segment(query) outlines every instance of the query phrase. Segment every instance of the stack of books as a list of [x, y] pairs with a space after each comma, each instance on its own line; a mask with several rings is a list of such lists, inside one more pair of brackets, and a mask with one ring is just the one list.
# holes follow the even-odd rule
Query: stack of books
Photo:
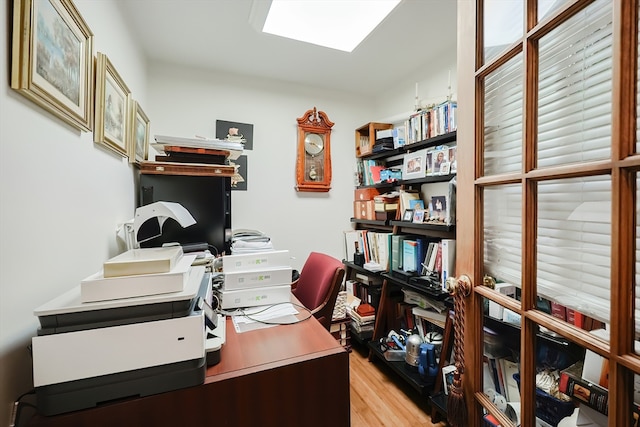
[[350, 311], [351, 323], [352, 330], [358, 334], [363, 339], [372, 338], [375, 324], [375, 309], [372, 305], [364, 303], [366, 304], [361, 304], [355, 309]]
[[188, 279], [192, 264], [197, 255], [183, 255], [183, 251], [181, 246], [131, 249], [104, 262], [101, 270], [81, 281], [81, 303], [92, 302], [153, 295], [183, 291]]

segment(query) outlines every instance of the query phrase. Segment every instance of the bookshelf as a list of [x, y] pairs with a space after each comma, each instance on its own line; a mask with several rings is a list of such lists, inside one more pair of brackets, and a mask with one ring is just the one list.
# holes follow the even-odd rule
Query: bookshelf
[[[385, 271], [375, 273], [353, 263], [353, 259], [348, 259], [344, 261], [347, 270], [346, 279], [354, 277], [356, 273], [381, 278], [380, 298], [376, 308], [375, 326], [372, 335], [363, 337], [352, 329], [351, 334], [353, 342], [366, 345], [369, 351], [369, 360], [375, 360], [389, 366], [391, 370], [421, 395], [427, 397], [434, 396], [440, 404], [439, 409], [432, 412], [432, 419], [436, 419], [441, 415], [446, 415], [446, 395], [442, 392], [441, 368], [449, 364], [453, 345], [452, 332], [453, 326], [452, 315], [446, 316], [446, 321], [432, 321], [431, 330], [441, 332], [444, 338], [438, 365], [438, 374], [434, 377], [422, 377], [415, 368], [410, 366], [404, 360], [387, 360], [379, 342], [384, 337], [392, 330], [399, 332], [402, 326], [398, 311], [399, 305], [406, 306], [412, 304], [405, 301], [405, 291], [411, 291], [426, 299], [444, 304], [449, 313], [453, 305], [448, 292], [443, 291], [441, 281], [435, 286], [427, 285], [416, 278], [417, 274], [408, 274], [393, 270], [391, 266]], [[437, 242], [443, 239], [456, 239], [455, 223], [444, 223], [403, 221], [400, 211], [381, 220], [365, 215], [354, 206], [354, 216], [350, 219], [354, 229], [383, 235], [415, 237]], [[364, 136], [369, 138], [379, 129], [392, 129], [392, 125], [376, 123], [369, 123], [356, 130], [356, 153], [357, 161], [374, 163], [389, 168], [402, 169], [405, 155], [423, 150], [430, 150], [442, 146], [456, 146], [457, 136], [455, 131], [416, 142], [389, 150], [374, 152], [372, 139], [368, 139], [369, 146], [364, 148], [360, 143]], [[414, 177], [410, 179], [392, 179], [356, 186], [356, 202], [371, 189], [375, 190], [380, 194], [402, 190], [417, 191], [421, 194], [425, 187], [433, 186], [448, 187], [449, 182], [456, 176], [455, 172]], [[347, 254], [354, 250], [347, 245]]]

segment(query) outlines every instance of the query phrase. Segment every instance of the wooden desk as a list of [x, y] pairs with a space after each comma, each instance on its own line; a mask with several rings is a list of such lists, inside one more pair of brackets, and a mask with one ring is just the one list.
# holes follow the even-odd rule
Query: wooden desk
[[237, 334], [229, 317], [226, 326], [226, 343], [222, 346], [220, 363], [208, 369], [204, 384], [146, 397], [128, 399], [114, 403], [104, 404], [94, 408], [48, 417], [36, 415], [30, 421], [29, 426], [89, 426], [93, 427], [136, 426], [187, 426], [191, 427], [218, 426], [302, 426], [350, 426], [349, 354], [314, 317], [293, 325], [284, 325]]

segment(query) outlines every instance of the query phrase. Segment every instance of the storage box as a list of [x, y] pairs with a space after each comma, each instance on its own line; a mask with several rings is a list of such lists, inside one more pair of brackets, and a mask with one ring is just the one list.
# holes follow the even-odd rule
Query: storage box
[[242, 272], [262, 270], [270, 268], [283, 267], [290, 266], [290, 255], [288, 250], [281, 250], [277, 251], [273, 251], [234, 255], [226, 255], [222, 257], [222, 271], [225, 273]]
[[378, 190], [374, 188], [363, 188], [361, 189], [356, 189], [355, 192], [355, 196], [354, 200], [357, 201], [362, 201], [373, 200], [375, 196], [376, 196], [380, 194]]
[[222, 309], [230, 309], [234, 308], [270, 305], [289, 302], [291, 299], [291, 289], [290, 285], [280, 285], [278, 286], [263, 287], [234, 290], [222, 290], [218, 295]]
[[277, 268], [265, 269], [261, 270], [224, 273], [224, 283], [223, 288], [226, 290], [233, 290], [284, 285], [291, 286], [292, 278], [292, 267], [279, 267]]
[[375, 220], [375, 203], [372, 199], [367, 201], [358, 201], [354, 202], [354, 217], [357, 219]]
[[[516, 294], [516, 290], [515, 286], [507, 283], [496, 283], [495, 288], [496, 291], [512, 298], [515, 298]], [[489, 316], [499, 320], [503, 320], [504, 310], [502, 306], [492, 301], [489, 301]]]
[[[572, 415], [575, 409], [575, 405], [572, 401], [566, 402], [553, 397], [540, 389], [536, 388], [536, 416], [552, 426], [556, 427], [560, 421], [564, 418]], [[520, 374], [514, 374], [513, 376], [520, 388]]]
[[104, 277], [102, 270], [86, 278], [81, 281], [81, 302], [84, 303], [138, 297], [183, 291], [188, 279], [191, 270], [191, 266], [197, 255], [184, 255], [173, 269], [167, 273], [146, 274], [130, 276], [112, 277]]

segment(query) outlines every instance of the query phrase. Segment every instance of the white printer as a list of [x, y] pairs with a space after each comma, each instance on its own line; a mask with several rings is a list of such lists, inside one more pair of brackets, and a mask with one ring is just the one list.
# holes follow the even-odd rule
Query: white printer
[[205, 348], [206, 332], [201, 300], [211, 301], [211, 278], [203, 266], [195, 266], [190, 269], [189, 277], [183, 291], [148, 296], [87, 303], [80, 302], [80, 286], [76, 287], [34, 310], [41, 326], [36, 337], [32, 338], [33, 374], [39, 411], [46, 416], [91, 407], [110, 400], [149, 395], [204, 383], [207, 365]]

